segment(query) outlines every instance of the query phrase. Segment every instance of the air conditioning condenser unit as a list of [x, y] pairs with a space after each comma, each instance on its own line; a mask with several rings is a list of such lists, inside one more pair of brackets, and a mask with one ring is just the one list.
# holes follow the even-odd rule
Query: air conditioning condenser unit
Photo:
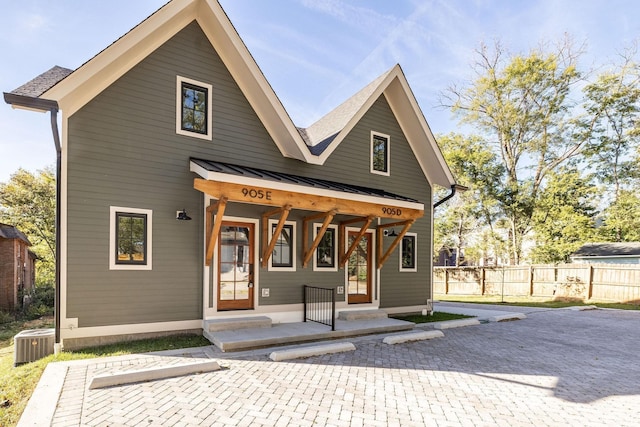
[[37, 329], [21, 331], [14, 338], [14, 366], [35, 361], [48, 355], [54, 352], [55, 331], [52, 327], [51, 329]]

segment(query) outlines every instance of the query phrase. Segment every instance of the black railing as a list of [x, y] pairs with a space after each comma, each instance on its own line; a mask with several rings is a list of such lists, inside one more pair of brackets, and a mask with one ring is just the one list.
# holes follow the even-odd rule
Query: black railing
[[332, 331], [335, 331], [335, 289], [331, 288], [323, 288], [304, 285], [304, 322], [308, 320], [330, 326]]

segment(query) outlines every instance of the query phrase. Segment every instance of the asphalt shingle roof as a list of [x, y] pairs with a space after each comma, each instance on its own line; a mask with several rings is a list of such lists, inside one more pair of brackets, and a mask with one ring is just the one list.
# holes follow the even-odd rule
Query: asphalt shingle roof
[[571, 255], [577, 257], [591, 256], [595, 257], [602, 256], [627, 256], [640, 255], [640, 242], [626, 242], [618, 243], [607, 242], [603, 243], [589, 243], [584, 245]]
[[0, 223], [0, 238], [11, 239], [19, 239], [23, 241], [29, 245], [32, 245], [28, 239], [25, 234], [20, 231], [14, 226], [9, 225]]
[[54, 66], [54, 67], [12, 91], [11, 94], [24, 96], [28, 97], [37, 98], [67, 76], [73, 72], [73, 70], [58, 66]]

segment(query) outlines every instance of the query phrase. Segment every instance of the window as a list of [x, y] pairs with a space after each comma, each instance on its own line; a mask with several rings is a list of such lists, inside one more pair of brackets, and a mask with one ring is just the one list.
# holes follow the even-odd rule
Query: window
[[110, 253], [109, 260], [111, 270], [151, 270], [151, 243], [152, 211], [144, 209], [115, 207], [110, 207]]
[[371, 173], [379, 174], [388, 176], [390, 175], [389, 164], [390, 140], [390, 136], [371, 131]]
[[400, 271], [411, 272], [417, 272], [417, 233], [406, 233], [403, 237], [401, 245], [400, 256]]
[[[269, 270], [291, 271], [295, 271], [296, 264], [295, 253], [296, 244], [295, 231], [295, 222], [286, 221], [277, 240], [269, 262]], [[274, 220], [269, 220], [270, 237], [271, 235], [272, 237], [277, 227], [278, 221]]]
[[[337, 225], [329, 225], [324, 234], [315, 252], [314, 261], [314, 266], [313, 264], [314, 271], [337, 271], [336, 252]], [[322, 226], [322, 224], [314, 224], [314, 240]]]
[[211, 99], [212, 85], [204, 83], [178, 76], [176, 91], [177, 95], [176, 102], [176, 131], [178, 134], [196, 137], [211, 140], [212, 101]]

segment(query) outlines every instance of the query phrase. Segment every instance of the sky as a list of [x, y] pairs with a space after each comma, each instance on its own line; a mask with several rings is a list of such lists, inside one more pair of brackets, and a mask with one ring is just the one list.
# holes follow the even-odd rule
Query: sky
[[[614, 63], [618, 52], [640, 37], [640, 3], [636, 0], [270, 0], [219, 0], [222, 6], [267, 79], [297, 126], [307, 127], [384, 72], [399, 62], [434, 135], [458, 130], [458, 120], [440, 105], [440, 95], [451, 85], [466, 85], [473, 77], [471, 68], [476, 50], [482, 42], [491, 45], [497, 40], [513, 53], [527, 53], [544, 42], [556, 43], [567, 33], [578, 44], [586, 44], [581, 63], [587, 69]], [[55, 65], [73, 69], [77, 68], [165, 4], [166, 0], [120, 0], [98, 1], [76, 0], [1, 0], [0, 7], [3, 23], [0, 33], [0, 92], [10, 92]], [[13, 109], [2, 101], [0, 107], [0, 182], [6, 182], [20, 167], [33, 172], [55, 164], [55, 151], [48, 114]]]

